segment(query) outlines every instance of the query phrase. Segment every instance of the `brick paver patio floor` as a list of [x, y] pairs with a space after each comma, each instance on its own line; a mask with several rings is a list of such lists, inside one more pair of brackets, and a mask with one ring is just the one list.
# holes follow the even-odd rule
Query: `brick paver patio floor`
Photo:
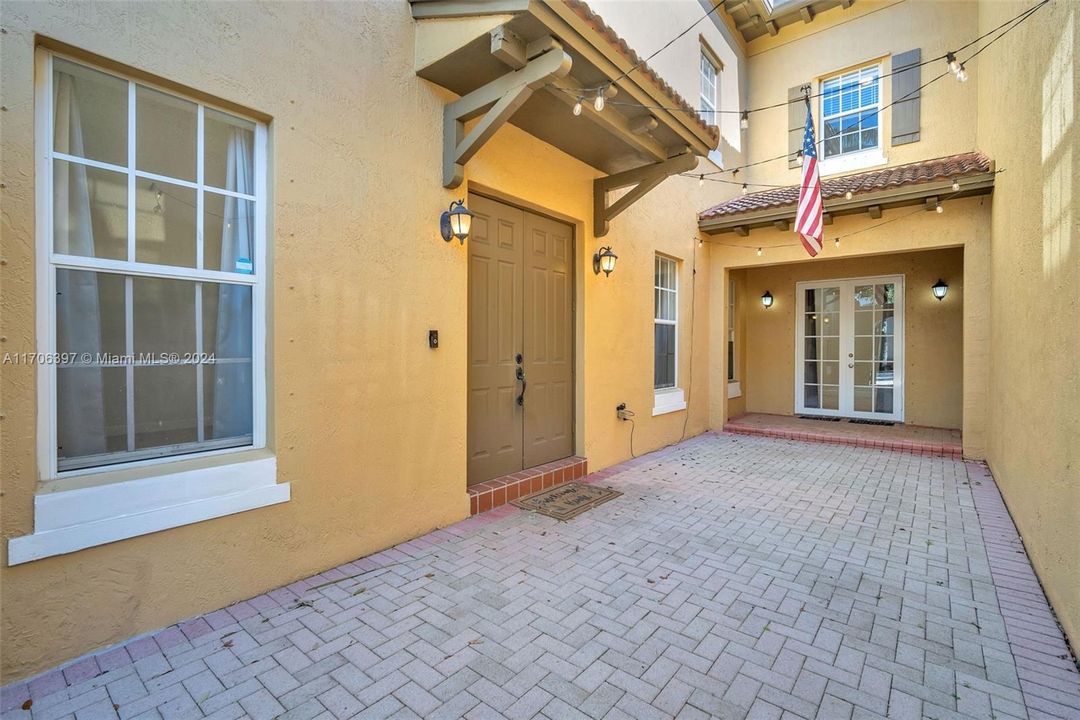
[[316, 577], [138, 639], [3, 690], [4, 717], [236, 718], [457, 717], [645, 718], [660, 717], [783, 718], [995, 718], [1080, 717], [1080, 680], [991, 479], [982, 466], [936, 457], [840, 445], [709, 434], [590, 476], [625, 493], [565, 524], [507, 506]]

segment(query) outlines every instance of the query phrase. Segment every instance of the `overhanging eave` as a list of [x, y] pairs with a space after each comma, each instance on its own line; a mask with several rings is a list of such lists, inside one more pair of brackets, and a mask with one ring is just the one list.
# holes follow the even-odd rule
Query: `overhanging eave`
[[[535, 86], [512, 111], [492, 116], [497, 123], [509, 122], [573, 157], [610, 175], [662, 162], [689, 149], [694, 156], [705, 156], [719, 144], [715, 129], [704, 124], [689, 105], [684, 112], [667, 109], [686, 104], [644, 67], [633, 71], [631, 59], [613, 44], [610, 31], [582, 5], [571, 0], [492, 0], [486, 3], [469, 0], [411, 0], [413, 15], [417, 20], [416, 74], [464, 98], [522, 68], [525, 61], [536, 56], [527, 52], [537, 43], [553, 40], [571, 60], [569, 73], [551, 75], [546, 81]], [[607, 86], [610, 101], [601, 113], [594, 110], [591, 103], [596, 88]], [[571, 113], [579, 92], [588, 96], [579, 117]]]
[[[992, 192], [994, 183], [994, 172], [985, 172], [961, 177], [957, 179], [960, 189], [954, 192], [950, 179], [915, 184], [855, 195], [849, 200], [842, 197], [825, 201], [824, 212], [832, 218], [870, 212], [872, 208], [882, 211], [907, 206], [925, 204], [929, 198], [937, 198], [941, 201], [988, 194]], [[776, 223], [793, 222], [796, 208], [794, 204], [699, 220], [699, 231], [711, 236], [734, 232], [743, 236], [755, 229], [776, 227]]]

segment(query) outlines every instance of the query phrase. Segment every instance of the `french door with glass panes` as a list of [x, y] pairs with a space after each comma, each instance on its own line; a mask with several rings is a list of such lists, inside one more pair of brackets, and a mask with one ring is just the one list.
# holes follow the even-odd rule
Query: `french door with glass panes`
[[903, 421], [903, 276], [883, 276], [875, 277], [798, 283], [796, 287], [796, 353], [795, 410], [797, 414]]

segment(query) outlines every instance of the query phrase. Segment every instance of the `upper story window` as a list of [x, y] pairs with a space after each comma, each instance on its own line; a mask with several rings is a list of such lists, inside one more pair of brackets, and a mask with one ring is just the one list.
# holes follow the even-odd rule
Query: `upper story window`
[[39, 128], [46, 133], [48, 158], [39, 184], [43, 247], [45, 335], [39, 344], [60, 361], [47, 370], [43, 411], [49, 409], [47, 478], [59, 472], [264, 444], [265, 192], [265, 125], [159, 88], [51, 54], [45, 57], [43, 92], [39, 96]]
[[676, 388], [677, 383], [677, 324], [678, 290], [677, 263], [674, 259], [656, 254], [655, 261], [654, 307], [654, 389]]
[[821, 100], [823, 132], [823, 154], [825, 159], [847, 154], [880, 149], [881, 145], [879, 116], [880, 112], [881, 65], [875, 64], [825, 79], [821, 86]]
[[719, 107], [719, 81], [720, 67], [708, 51], [702, 48], [700, 59], [699, 110], [707, 123], [716, 124], [718, 120], [717, 111]]

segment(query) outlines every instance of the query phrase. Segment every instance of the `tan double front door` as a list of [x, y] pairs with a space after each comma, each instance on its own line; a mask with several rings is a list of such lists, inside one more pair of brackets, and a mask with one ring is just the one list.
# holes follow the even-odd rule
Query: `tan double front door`
[[573, 455], [573, 233], [570, 225], [481, 196], [470, 195], [468, 206], [475, 214], [469, 239], [468, 360], [468, 484], [472, 484]]

